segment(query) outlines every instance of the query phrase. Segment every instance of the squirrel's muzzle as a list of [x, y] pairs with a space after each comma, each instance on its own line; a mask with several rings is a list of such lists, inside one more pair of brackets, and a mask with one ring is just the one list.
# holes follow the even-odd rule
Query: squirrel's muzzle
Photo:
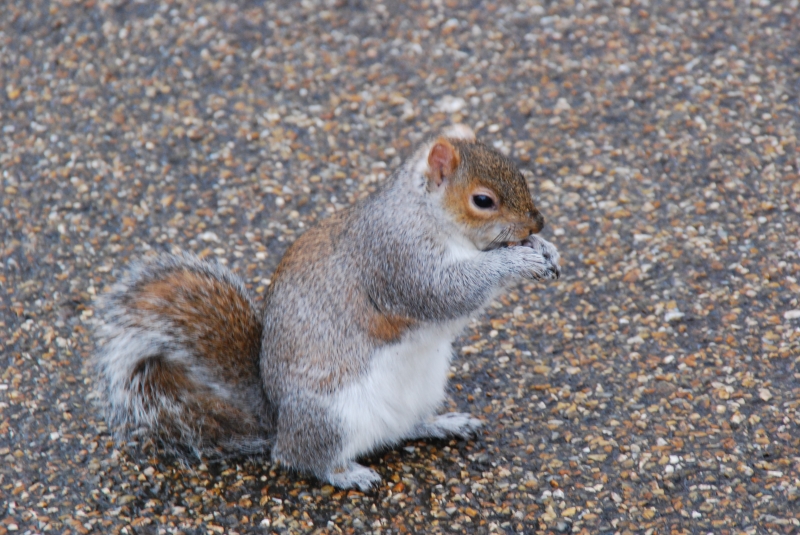
[[530, 219], [532, 224], [531, 227], [531, 234], [536, 234], [540, 232], [545, 225], [545, 220], [542, 214], [538, 210], [534, 210], [529, 213]]

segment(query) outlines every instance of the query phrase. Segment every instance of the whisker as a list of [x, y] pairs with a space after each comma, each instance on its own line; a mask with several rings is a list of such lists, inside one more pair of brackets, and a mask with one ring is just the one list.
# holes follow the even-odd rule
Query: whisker
[[492, 249], [507, 241], [507, 239], [512, 233], [512, 228], [505, 228], [491, 241], [488, 248]]
[[505, 231], [501, 231], [493, 240], [488, 243], [487, 250], [489, 250], [494, 249], [497, 244], [501, 242], [500, 241]]

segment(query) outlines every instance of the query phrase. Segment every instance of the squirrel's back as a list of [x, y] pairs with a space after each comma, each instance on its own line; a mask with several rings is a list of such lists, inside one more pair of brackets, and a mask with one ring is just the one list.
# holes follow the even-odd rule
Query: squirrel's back
[[167, 444], [180, 443], [201, 454], [258, 453], [268, 449], [271, 411], [267, 405], [258, 372], [262, 325], [262, 313], [250, 298], [241, 280], [225, 268], [185, 254], [181, 256], [164, 255], [136, 266], [105, 296], [100, 316], [99, 347], [95, 360], [108, 405], [108, 418], [112, 426], [126, 435], [143, 433], [166, 439]]

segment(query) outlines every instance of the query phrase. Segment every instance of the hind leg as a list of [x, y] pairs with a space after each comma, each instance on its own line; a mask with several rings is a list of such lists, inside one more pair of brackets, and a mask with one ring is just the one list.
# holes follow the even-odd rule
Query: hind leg
[[419, 424], [411, 433], [408, 438], [411, 439], [420, 439], [431, 438], [440, 439], [448, 437], [455, 437], [466, 439], [475, 435], [477, 431], [483, 424], [483, 422], [467, 413], [452, 412], [435, 416], [432, 418]]
[[272, 456], [276, 460], [293, 469], [310, 474], [339, 488], [358, 488], [364, 492], [381, 480], [378, 473], [351, 460], [341, 459], [342, 443], [342, 434], [328, 414], [326, 409], [310, 395], [301, 393], [286, 396], [279, 411], [276, 441]]

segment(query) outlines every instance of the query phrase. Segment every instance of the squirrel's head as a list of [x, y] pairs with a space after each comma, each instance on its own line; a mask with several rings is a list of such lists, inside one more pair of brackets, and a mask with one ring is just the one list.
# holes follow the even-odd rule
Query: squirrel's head
[[535, 206], [524, 177], [515, 165], [500, 152], [476, 140], [474, 133], [466, 126], [459, 125], [447, 131], [432, 143], [428, 152], [426, 174], [428, 191], [439, 199], [443, 209], [464, 234], [479, 250], [489, 250], [509, 243], [518, 242], [540, 231], [544, 225], [544, 218]]

